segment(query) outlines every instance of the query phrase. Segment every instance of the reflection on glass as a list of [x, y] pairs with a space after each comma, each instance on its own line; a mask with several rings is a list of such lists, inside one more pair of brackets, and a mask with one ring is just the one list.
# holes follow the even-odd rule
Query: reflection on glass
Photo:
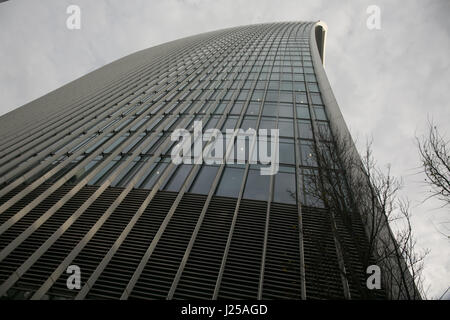
[[165, 190], [178, 192], [186, 180], [189, 173], [192, 167], [192, 165], [184, 164], [180, 165], [179, 165], [176, 171], [172, 176], [168, 183], [167, 184], [164, 188]]
[[210, 190], [213, 181], [216, 175], [218, 170], [218, 166], [212, 166], [204, 165], [199, 172], [190, 189], [189, 192], [193, 193], [204, 194], [208, 194]]
[[237, 197], [240, 190], [240, 186], [241, 186], [244, 169], [235, 167], [225, 167], [225, 169], [220, 182], [217, 189], [216, 195], [221, 196], [233, 197]]
[[262, 200], [268, 201], [270, 185], [270, 176], [266, 175], [260, 175], [260, 169], [255, 166], [251, 166], [250, 170], [249, 170], [243, 197], [247, 199]]
[[295, 174], [286, 172], [278, 172], [275, 176], [273, 202], [289, 203], [294, 204], [296, 203], [295, 184]]

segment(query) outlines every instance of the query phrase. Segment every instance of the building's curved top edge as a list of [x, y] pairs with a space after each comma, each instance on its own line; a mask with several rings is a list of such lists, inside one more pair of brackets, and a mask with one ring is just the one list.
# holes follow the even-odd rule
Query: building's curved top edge
[[316, 41], [317, 48], [322, 61], [323, 66], [325, 66], [326, 44], [326, 40], [327, 36], [328, 28], [327, 24], [323, 21], [318, 20], [313, 26], [311, 30], [312, 33], [314, 33], [314, 37]]
[[141, 66], [146, 64], [151, 60], [166, 53], [169, 49], [179, 48], [183, 47], [187, 42], [211, 37], [230, 30], [253, 26], [274, 24], [293, 23], [298, 23], [315, 25], [319, 22], [309, 21], [276, 21], [272, 22], [257, 23], [219, 29], [185, 37], [170, 41], [134, 52], [120, 58], [96, 69], [79, 78], [69, 82], [62, 86], [40, 97], [10, 111], [0, 116], [0, 135], [8, 134], [16, 128], [27, 124], [26, 119], [32, 119], [32, 124], [45, 118], [41, 111], [42, 108], [46, 108], [49, 113], [59, 112], [63, 109], [68, 108], [84, 97], [91, 95], [105, 87], [111, 82], [120, 78], [129, 71], [138, 69]]

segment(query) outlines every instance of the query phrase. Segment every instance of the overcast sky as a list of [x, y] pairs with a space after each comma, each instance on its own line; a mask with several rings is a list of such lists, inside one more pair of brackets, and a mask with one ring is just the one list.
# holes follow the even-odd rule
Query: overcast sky
[[[326, 53], [326, 71], [344, 117], [357, 144], [362, 147], [367, 137], [373, 137], [374, 154], [380, 166], [391, 164], [393, 174], [404, 179], [405, 187], [402, 194], [411, 200], [415, 233], [420, 247], [432, 250], [426, 259], [425, 274], [429, 297], [438, 298], [450, 284], [450, 241], [440, 234], [438, 230], [449, 233], [449, 208], [441, 208], [438, 201], [421, 202], [425, 197], [426, 189], [421, 182], [424, 178], [419, 169], [419, 159], [414, 137], [424, 134], [428, 116], [449, 136], [450, 109], [449, 104], [450, 0], [422, 0], [394, 1], [366, 0], [306, 1], [221, 0], [109, 1], [54, 0], [28, 1], [12, 0], [0, 4], [0, 116], [106, 64], [133, 52], [182, 37], [223, 28], [256, 23], [279, 21], [325, 21], [329, 28]], [[71, 3], [81, 7], [81, 30], [66, 29], [66, 9]], [[365, 24], [369, 16], [365, 11], [370, 4], [381, 8], [381, 30], [369, 30]]]

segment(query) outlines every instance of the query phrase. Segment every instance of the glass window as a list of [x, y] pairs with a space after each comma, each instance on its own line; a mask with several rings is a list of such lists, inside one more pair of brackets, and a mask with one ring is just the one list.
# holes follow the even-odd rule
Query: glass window
[[[272, 129], [276, 129], [276, 121], [275, 119], [267, 118], [262, 118], [260, 122], [260, 129], [268, 129], [268, 130]], [[270, 131], [267, 132], [270, 133]]]
[[282, 117], [292, 118], [293, 116], [293, 105], [291, 104], [287, 104], [281, 103], [278, 105], [279, 109], [279, 116]]
[[294, 143], [292, 139], [280, 139], [279, 150], [279, 159], [280, 163], [286, 164], [290, 164], [294, 165], [295, 163], [295, 158]]
[[239, 115], [241, 112], [243, 107], [243, 103], [241, 102], [235, 102], [235, 103], [230, 113], [231, 114]]
[[238, 117], [234, 116], [229, 116], [224, 123], [223, 128], [222, 126], [222, 130], [224, 133], [226, 129], [234, 129], [237, 123], [238, 119]]
[[249, 90], [241, 90], [241, 92], [240, 92], [238, 97], [237, 100], [246, 100], [247, 96], [248, 96]]
[[167, 166], [169, 162], [161, 162], [155, 167], [157, 168], [153, 169], [143, 182], [140, 187], [146, 189], [151, 189], [156, 182], [162, 174], [164, 170]]
[[174, 173], [164, 189], [170, 191], [179, 191], [181, 187], [185, 182], [189, 173], [192, 168], [192, 165], [184, 164], [180, 165], [179, 165], [175, 173]]
[[313, 145], [311, 141], [302, 141], [300, 145], [302, 161], [301, 160], [302, 165], [307, 166], [317, 166], [316, 161], [314, 155], [314, 150]]
[[221, 196], [233, 197], [237, 197], [241, 186], [244, 169], [235, 167], [226, 166], [223, 174], [219, 183], [216, 193], [216, 195]]
[[[140, 175], [140, 179], [137, 181], [136, 186], [140, 188], [143, 188], [143, 186], [141, 185], [145, 180], [147, 176], [148, 173], [152, 172], [152, 170], [156, 167], [158, 163], [156, 162], [150, 165], [150, 166], [146, 171], [145, 173], [141, 172]], [[159, 157], [158, 159], [155, 161], [159, 161]]]
[[280, 78], [280, 74], [278, 73], [272, 73], [270, 77], [271, 80], [279, 80]]
[[253, 93], [251, 100], [256, 101], [261, 101], [263, 97], [264, 91], [262, 90], [255, 90]]
[[308, 83], [308, 87], [311, 92], [319, 92], [319, 89], [316, 83]]
[[299, 118], [310, 119], [309, 108], [306, 106], [305, 106], [299, 105], [301, 106], [297, 106], [297, 118]]
[[244, 89], [250, 89], [252, 85], [252, 81], [248, 80], [246, 81], [245, 82], [243, 86]]
[[331, 141], [331, 134], [329, 126], [327, 122], [318, 121], [315, 123], [317, 123], [319, 135], [319, 139], [329, 141]]
[[256, 89], [260, 89], [264, 90], [266, 85], [266, 81], [258, 81], [256, 87]]
[[278, 91], [268, 90], [266, 95], [266, 99], [265, 100], [269, 102], [277, 102], [278, 100]]
[[278, 125], [278, 127], [280, 131], [280, 136], [291, 137], [295, 136], [294, 135], [293, 128], [293, 121], [288, 119], [280, 119]]
[[276, 117], [278, 113], [277, 107], [276, 104], [269, 103], [265, 103], [264, 106], [263, 112], [263, 116], [271, 116]]
[[259, 103], [255, 103], [253, 102], [248, 105], [246, 113], [248, 115], [253, 115], [255, 116], [259, 115], [259, 111], [260, 105]]
[[308, 102], [307, 98], [306, 93], [297, 93], [296, 96], [296, 102], [302, 104], [307, 104]]
[[291, 92], [289, 92], [281, 91], [279, 97], [279, 101], [285, 103], [293, 103], [293, 96]]
[[296, 81], [304, 81], [304, 77], [303, 74], [299, 73], [295, 73], [293, 76], [293, 80]]
[[203, 131], [206, 131], [208, 129], [215, 128], [220, 118], [220, 116], [211, 116], [209, 120], [205, 126], [204, 124]]
[[303, 172], [303, 185], [302, 187], [304, 191], [305, 195], [305, 199], [304, 204], [307, 206], [325, 208], [322, 200], [320, 191], [318, 188], [318, 183], [317, 179], [318, 177], [318, 173], [316, 169], [304, 169]]
[[256, 127], [257, 117], [249, 116], [245, 116], [245, 117], [241, 124], [241, 128], [245, 131], [250, 128], [255, 129]]
[[314, 104], [323, 104], [322, 100], [320, 96], [320, 94], [315, 93], [311, 93], [311, 97], [313, 105]]
[[223, 114], [223, 113], [225, 109], [227, 104], [225, 103], [220, 103], [217, 107], [215, 111], [213, 112], [216, 114]]
[[145, 133], [140, 133], [142, 134], [137, 135], [131, 143], [127, 143], [125, 147], [122, 152], [125, 153], [127, 153], [135, 149], [135, 146], [139, 143], [145, 140]]
[[102, 179], [102, 178], [113, 166], [117, 164], [117, 161], [113, 161], [115, 160], [111, 161], [96, 174], [95, 177], [90, 180], [88, 184], [92, 185], [99, 184], [101, 183]]
[[269, 90], [278, 90], [279, 88], [279, 81], [269, 81], [268, 91]]
[[294, 90], [297, 91], [306, 91], [305, 84], [304, 82], [300, 82], [296, 81], [298, 82], [294, 82]]
[[281, 76], [281, 80], [283, 80], [292, 81], [292, 74], [290, 73], [282, 73]]
[[137, 158], [130, 162], [125, 169], [123, 169], [110, 185], [115, 186], [124, 186], [133, 178], [135, 173], [136, 173], [137, 168], [141, 167], [142, 162], [139, 162], [140, 158], [141, 157], [137, 157]]
[[323, 107], [314, 107], [314, 111], [316, 119], [319, 120], [327, 120], [327, 118]]
[[111, 151], [113, 150], [127, 138], [127, 136], [123, 136], [117, 137], [115, 136], [111, 139], [115, 140], [111, 145], [104, 150], [105, 153], [113, 152]]
[[281, 90], [285, 90], [292, 91], [292, 82], [286, 81], [282, 81], [281, 84]]
[[303, 139], [313, 139], [312, 128], [311, 122], [307, 120], [298, 120], [298, 123], [299, 137]]
[[243, 197], [247, 199], [262, 200], [267, 201], [269, 196], [270, 182], [270, 175], [261, 175], [260, 170], [257, 166], [251, 165], [248, 174]]
[[280, 166], [280, 170], [275, 176], [273, 201], [276, 202], [296, 204], [295, 172], [295, 170], [290, 168]]
[[208, 194], [210, 190], [212, 183], [216, 176], [219, 166], [215, 166], [203, 165], [196, 178], [189, 191], [189, 192], [193, 193], [204, 194]]
[[[166, 170], [165, 168], [165, 173], [166, 171], [168, 172], [164, 179], [161, 183], [159, 189], [159, 190], [163, 190], [167, 185], [169, 182], [171, 178], [175, 173], [175, 172], [178, 168], [178, 166], [170, 166], [172, 167], [167, 166]], [[163, 161], [169, 161], [169, 158], [164, 158]]]

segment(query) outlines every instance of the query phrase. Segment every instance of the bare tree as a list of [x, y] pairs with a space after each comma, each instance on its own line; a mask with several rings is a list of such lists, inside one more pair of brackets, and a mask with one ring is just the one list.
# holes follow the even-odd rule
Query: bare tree
[[426, 183], [430, 189], [430, 195], [425, 199], [436, 198], [443, 202], [445, 206], [450, 204], [450, 152], [449, 142], [445, 137], [441, 135], [437, 128], [432, 121], [428, 121], [428, 134], [420, 138], [416, 137], [422, 164], [423, 170], [426, 176]]
[[[312, 170], [305, 188], [312, 198], [319, 199], [322, 204], [332, 212], [333, 224], [345, 229], [351, 234], [358, 234], [358, 228], [363, 228], [364, 235], [358, 239], [356, 245], [359, 256], [359, 260], [365, 271], [369, 265], [378, 265], [382, 271], [383, 288], [390, 299], [420, 299], [425, 296], [422, 284], [423, 261], [428, 251], [417, 252], [410, 219], [411, 215], [408, 202], [400, 199], [398, 193], [402, 186], [402, 182], [391, 175], [389, 166], [384, 171], [378, 167], [372, 155], [371, 143], [368, 143], [363, 158], [359, 156], [349, 136], [332, 142], [329, 133], [316, 130], [318, 143], [314, 154], [310, 154], [311, 164], [317, 166], [319, 170]], [[359, 284], [358, 289], [363, 297], [368, 298], [374, 297], [374, 292], [363, 286], [357, 277], [352, 262], [345, 249], [346, 243], [339, 228], [333, 228], [338, 245], [342, 248], [342, 257], [345, 267], [345, 277], [354, 284]], [[395, 234], [391, 229], [394, 225]]]

